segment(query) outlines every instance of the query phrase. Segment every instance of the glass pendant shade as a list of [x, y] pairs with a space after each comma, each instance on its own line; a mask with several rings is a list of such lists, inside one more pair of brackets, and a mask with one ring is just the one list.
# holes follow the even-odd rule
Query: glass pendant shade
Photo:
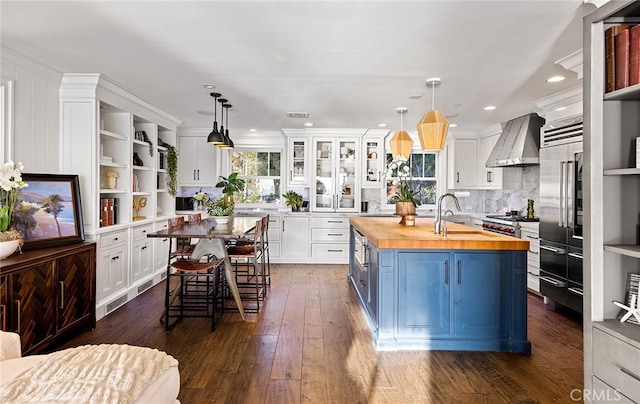
[[420, 122], [417, 125], [418, 135], [422, 150], [443, 150], [445, 146], [449, 125], [447, 120], [442, 112], [437, 110], [429, 110], [424, 115]]
[[413, 141], [407, 131], [403, 130], [399, 130], [393, 136], [390, 141], [391, 152], [394, 160], [399, 156], [403, 156], [408, 161], [411, 154], [411, 150], [413, 145]]

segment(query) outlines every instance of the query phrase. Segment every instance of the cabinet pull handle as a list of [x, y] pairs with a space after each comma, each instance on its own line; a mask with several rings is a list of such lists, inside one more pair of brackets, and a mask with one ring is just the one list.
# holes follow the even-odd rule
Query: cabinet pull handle
[[457, 262], [457, 283], [460, 284], [461, 284], [461, 262], [459, 259]]
[[567, 289], [569, 290], [568, 291], [580, 296], [583, 296], [583, 290], [578, 288], [571, 287]]
[[540, 246], [540, 250], [541, 249], [552, 252], [556, 254], [566, 254], [566, 250], [561, 248], [556, 248], [545, 246]]
[[286, 231], [285, 230], [285, 221], [283, 221], [282, 224], [282, 232]]
[[113, 241], [116, 242], [119, 240], [118, 237], [114, 237]]
[[199, 174], [200, 170], [199, 169], [197, 170], [198, 178], [197, 177], [198, 181], [200, 179], [199, 176], [200, 178]]
[[578, 259], [583, 259], [583, 255], [578, 253], [569, 253], [568, 255], [571, 257]]
[[64, 281], [59, 281], [60, 291], [60, 303], [59, 307], [60, 309], [64, 309]]
[[194, 168], [193, 173], [193, 180], [196, 180], [196, 171]]
[[328, 220], [327, 223], [343, 223], [343, 221], [341, 220]]
[[640, 381], [640, 376], [637, 375], [633, 372], [623, 367], [620, 367], [620, 370], [624, 373], [633, 378], [639, 381]]
[[141, 250], [143, 250], [147, 249], [148, 245], [147, 247], [146, 245], [142, 247]]
[[534, 240], [538, 240], [540, 238], [532, 236], [528, 235], [526, 237]]
[[331, 252], [343, 252], [343, 250], [341, 249], [329, 249], [326, 251]]
[[460, 176], [459, 172], [456, 172], [456, 183], [459, 183], [460, 181]]
[[20, 333], [21, 331], [21, 302], [20, 300], [16, 300], [17, 312], [17, 332]]
[[7, 331], [6, 324], [6, 305], [2, 304], [4, 305], [0, 305], [0, 309], [2, 312], [2, 329], [3, 331]]
[[528, 252], [532, 254], [539, 255], [539, 252], [535, 251], [534, 251], [529, 250]]
[[445, 262], [445, 284], [449, 285], [449, 262], [447, 259]]
[[112, 261], [117, 260], [121, 257], [118, 256], [115, 256], [111, 258]]
[[326, 235], [331, 236], [343, 236], [343, 234], [339, 233], [329, 233]]
[[487, 182], [490, 183], [492, 182], [491, 177], [491, 173], [489, 170], [487, 173]]

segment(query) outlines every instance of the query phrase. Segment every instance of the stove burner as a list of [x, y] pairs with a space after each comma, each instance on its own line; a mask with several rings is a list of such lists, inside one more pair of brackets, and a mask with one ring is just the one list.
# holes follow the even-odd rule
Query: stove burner
[[510, 215], [512, 216], [500, 215], [487, 215], [486, 217], [489, 219], [494, 219], [506, 221], [519, 222], [538, 222], [540, 218], [536, 218], [530, 219], [524, 216], [518, 216]]

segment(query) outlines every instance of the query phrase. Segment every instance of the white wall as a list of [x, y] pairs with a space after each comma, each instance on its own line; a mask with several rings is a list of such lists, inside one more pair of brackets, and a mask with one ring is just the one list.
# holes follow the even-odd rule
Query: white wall
[[62, 73], [55, 70], [0, 44], [1, 60], [0, 74], [4, 87], [13, 89], [13, 100], [7, 100], [13, 107], [10, 111], [9, 116], [3, 116], [2, 127], [8, 127], [0, 145], [0, 158], [3, 162], [9, 159], [24, 162], [24, 171], [31, 173], [60, 173], [59, 148], [60, 143], [59, 130], [59, 99], [58, 94]]

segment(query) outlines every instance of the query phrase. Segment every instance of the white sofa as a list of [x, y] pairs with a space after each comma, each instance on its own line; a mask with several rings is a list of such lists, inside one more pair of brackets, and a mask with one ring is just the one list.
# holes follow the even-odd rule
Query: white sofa
[[[25, 372], [29, 371], [35, 366], [44, 361], [50, 355], [34, 355], [22, 357], [20, 338], [16, 333], [0, 331], [0, 392], [16, 378]], [[145, 403], [152, 404], [160, 403], [175, 404], [179, 404], [178, 397], [180, 386], [180, 377], [176, 359], [171, 358], [176, 364], [163, 371], [154, 379], [144, 386], [140, 394], [132, 403], [141, 404]], [[143, 348], [144, 350], [155, 351], [148, 348]], [[58, 351], [62, 353], [70, 350]], [[21, 399], [16, 402], [23, 402]], [[97, 366], [94, 362], [93, 366]]]

